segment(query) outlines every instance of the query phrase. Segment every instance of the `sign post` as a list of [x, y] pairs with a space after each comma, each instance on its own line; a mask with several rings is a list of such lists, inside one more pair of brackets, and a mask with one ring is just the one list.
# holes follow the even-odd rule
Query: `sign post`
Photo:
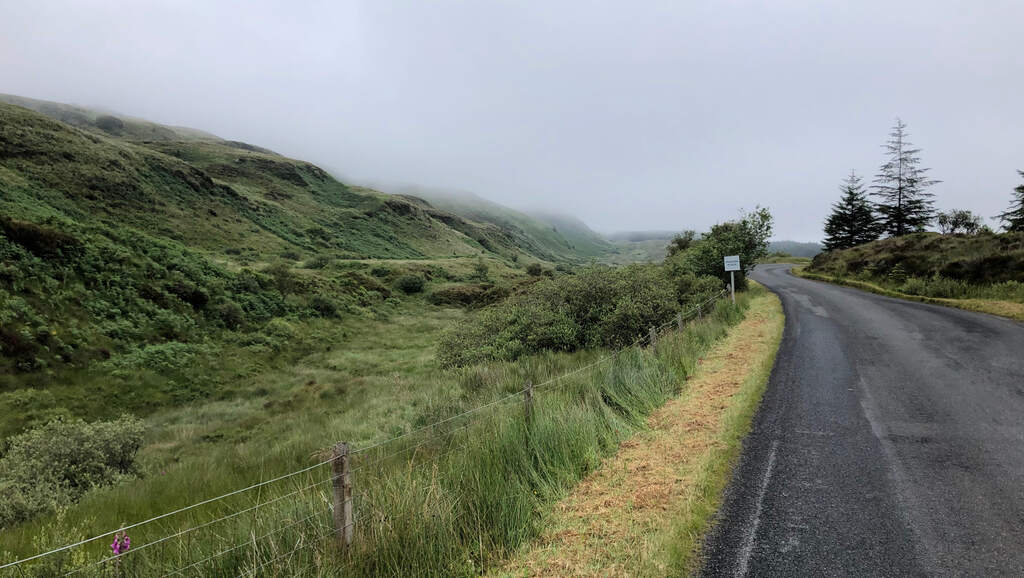
[[730, 272], [730, 290], [732, 302], [735, 306], [735, 271], [740, 270], [740, 258], [737, 254], [733, 256], [724, 256], [724, 270]]

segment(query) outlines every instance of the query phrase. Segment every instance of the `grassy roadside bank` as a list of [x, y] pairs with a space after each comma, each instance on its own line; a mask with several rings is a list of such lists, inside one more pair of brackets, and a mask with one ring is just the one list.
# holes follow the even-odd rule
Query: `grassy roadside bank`
[[527, 576], [685, 575], [697, 565], [700, 544], [718, 505], [765, 387], [781, 337], [784, 320], [778, 298], [757, 287], [744, 320], [729, 330], [728, 335], [699, 359], [697, 370], [687, 378], [683, 393], [652, 413], [643, 429], [619, 446], [618, 450], [561, 500], [544, 520], [545, 529], [537, 540], [524, 548], [494, 575]]
[[940, 305], [1005, 317], [1019, 321], [1024, 321], [1024, 303], [1000, 300], [982, 299], [960, 299], [929, 297], [904, 293], [892, 290], [873, 283], [832, 275], [826, 275], [809, 271], [804, 267], [794, 267], [790, 270], [794, 275], [807, 279], [828, 282], [858, 289], [885, 296], [932, 304]]

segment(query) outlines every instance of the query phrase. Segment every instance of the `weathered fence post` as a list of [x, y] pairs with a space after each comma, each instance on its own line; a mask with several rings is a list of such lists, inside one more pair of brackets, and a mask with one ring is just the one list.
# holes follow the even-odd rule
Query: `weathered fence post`
[[349, 463], [349, 445], [345, 441], [335, 445], [332, 451], [333, 519], [340, 546], [344, 551], [352, 545], [354, 529], [351, 485]]
[[697, 314], [698, 320], [702, 319], [702, 304], [699, 304], [697, 310]]
[[683, 315], [681, 312], [677, 314], [677, 321], [678, 331], [681, 332], [684, 330], [684, 320]]
[[655, 327], [651, 326], [649, 329], [649, 338], [650, 346], [652, 347], [656, 346], [657, 334]]
[[533, 386], [532, 381], [527, 381], [526, 386], [523, 391], [524, 397], [524, 405], [525, 417], [528, 423], [532, 420], [533, 410]]

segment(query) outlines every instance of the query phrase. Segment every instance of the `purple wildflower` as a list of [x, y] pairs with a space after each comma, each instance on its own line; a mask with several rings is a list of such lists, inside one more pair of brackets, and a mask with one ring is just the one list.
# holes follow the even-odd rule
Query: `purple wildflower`
[[121, 554], [121, 544], [119, 536], [115, 533], [114, 539], [110, 546], [111, 546], [114, 556]]
[[129, 537], [126, 532], [123, 534], [122, 547], [122, 552], [127, 552], [131, 546], [131, 542]]

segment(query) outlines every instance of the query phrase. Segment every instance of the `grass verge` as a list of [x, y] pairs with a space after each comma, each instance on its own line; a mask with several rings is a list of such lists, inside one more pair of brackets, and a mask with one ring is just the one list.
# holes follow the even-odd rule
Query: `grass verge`
[[827, 282], [854, 288], [885, 296], [926, 303], [940, 305], [1005, 317], [1019, 321], [1024, 321], [1024, 303], [1000, 300], [980, 299], [960, 299], [929, 297], [904, 293], [885, 288], [873, 283], [832, 275], [825, 275], [813, 272], [807, 271], [805, 267], [795, 267], [790, 270], [794, 275], [807, 279]]
[[701, 541], [717, 508], [763, 392], [780, 342], [784, 320], [778, 298], [758, 288], [744, 320], [729, 331], [728, 336], [698, 360], [697, 371], [687, 379], [684, 392], [648, 416], [645, 428], [625, 442], [550, 512], [542, 536], [503, 566], [497, 574], [540, 576], [676, 575], [690, 573], [696, 565]]

